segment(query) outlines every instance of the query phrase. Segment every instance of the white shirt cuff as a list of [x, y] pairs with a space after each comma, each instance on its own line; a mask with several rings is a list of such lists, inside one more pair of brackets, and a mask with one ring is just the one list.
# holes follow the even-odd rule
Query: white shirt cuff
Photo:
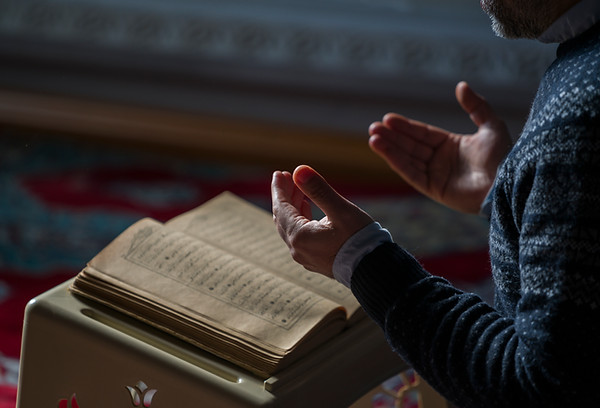
[[373, 222], [356, 233], [345, 242], [336, 255], [333, 265], [333, 275], [336, 280], [349, 288], [353, 272], [364, 256], [371, 252], [377, 247], [383, 243], [393, 241], [391, 234], [377, 222]]

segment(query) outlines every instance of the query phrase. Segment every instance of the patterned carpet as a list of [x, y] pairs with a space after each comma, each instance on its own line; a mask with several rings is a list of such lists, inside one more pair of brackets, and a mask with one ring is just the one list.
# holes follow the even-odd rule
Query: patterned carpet
[[[76, 274], [89, 259], [124, 229], [138, 219], [147, 216], [163, 221], [200, 204], [225, 190], [231, 191], [268, 210], [270, 206], [269, 188], [271, 168], [202, 162], [154, 153], [95, 146], [55, 137], [25, 134], [0, 129], [0, 408], [14, 408], [15, 404], [23, 310], [28, 300]], [[431, 272], [443, 275], [466, 288], [488, 296], [487, 222], [479, 217], [464, 216], [446, 209], [398, 185], [372, 187], [367, 183], [337, 183], [333, 180], [333, 185], [369, 212], [391, 231], [397, 241], [415, 253]]]

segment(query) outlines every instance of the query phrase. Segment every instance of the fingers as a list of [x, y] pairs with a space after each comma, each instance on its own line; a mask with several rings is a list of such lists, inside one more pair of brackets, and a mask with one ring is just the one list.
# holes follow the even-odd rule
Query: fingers
[[387, 127], [382, 124], [380, 126], [376, 123], [372, 127], [371, 137], [369, 139], [369, 145], [371, 149], [388, 161], [401, 163], [410, 160], [425, 161], [429, 160], [434, 148], [430, 145], [431, 141], [426, 138], [422, 140], [417, 138], [415, 134], [404, 133], [398, 132]]
[[378, 135], [402, 148], [410, 156], [423, 160], [428, 159], [434, 149], [447, 138], [448, 132], [437, 127], [418, 121], [406, 118], [400, 115], [393, 113], [387, 113], [381, 122], [374, 122], [369, 128], [369, 133], [371, 136]]
[[466, 82], [462, 81], [457, 84], [455, 92], [457, 100], [465, 112], [469, 114], [472, 121], [478, 127], [486, 123], [497, 120], [497, 118], [493, 110], [484, 98], [478, 94], [474, 92]]
[[301, 190], [297, 188], [293, 180], [292, 174], [286, 171], [277, 171], [273, 174], [272, 185], [272, 201], [274, 208], [278, 202], [284, 202], [289, 204], [296, 209], [304, 216], [310, 219], [310, 206]]
[[443, 134], [441, 130], [423, 123], [405, 118], [400, 115], [390, 113], [385, 115], [382, 121], [373, 123], [368, 130], [370, 134], [369, 145], [372, 150], [384, 159], [393, 170], [412, 184], [418, 184], [424, 182], [425, 172], [437, 145], [443, 141]]
[[273, 175], [271, 184], [272, 196], [272, 203], [273, 209], [278, 211], [281, 203], [289, 203], [295, 207], [298, 200], [297, 194], [294, 193], [294, 185], [291, 174], [288, 172], [276, 171]]
[[289, 247], [290, 243], [288, 238], [292, 232], [310, 219], [310, 209], [307, 205], [304, 195], [294, 184], [291, 173], [287, 172], [276, 171], [273, 175], [271, 186], [272, 204], [273, 218], [276, 223], [279, 234]]

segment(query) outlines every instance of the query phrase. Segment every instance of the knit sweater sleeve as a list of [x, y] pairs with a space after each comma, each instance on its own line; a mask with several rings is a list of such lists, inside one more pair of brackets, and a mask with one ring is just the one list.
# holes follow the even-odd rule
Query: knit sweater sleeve
[[[413, 367], [439, 392], [459, 407], [539, 407], [594, 406], [600, 399], [598, 387], [598, 322], [600, 317], [596, 311], [579, 320], [580, 307], [575, 304], [564, 305], [554, 301], [542, 306], [534, 297], [523, 302], [523, 310], [513, 319], [504, 317], [473, 294], [460, 292], [441, 278], [426, 275], [418, 279], [409, 272], [409, 277], [386, 279], [386, 275], [395, 269], [399, 276], [414, 266], [414, 262], [406, 259], [406, 253], [391, 244], [384, 244], [366, 258], [353, 278], [353, 290], [367, 312], [382, 328], [391, 347]], [[396, 264], [396, 269], [383, 263]], [[372, 279], [380, 281], [373, 286]], [[377, 272], [377, 277], [368, 277]]]
[[[421, 267], [413, 257], [397, 245], [389, 243], [380, 246], [364, 258], [352, 276], [352, 291], [367, 313], [383, 330], [390, 346], [397, 353], [437, 390], [460, 407], [484, 407], [490, 395], [481, 395], [481, 386], [475, 383], [481, 380], [472, 378], [474, 373], [471, 369], [473, 365], [485, 365], [488, 361], [485, 349], [475, 353], [475, 349], [488, 340], [493, 340], [495, 336], [504, 336], [511, 328], [511, 321], [504, 319], [476, 295], [461, 292], [444, 279], [431, 275]], [[491, 362], [495, 365], [501, 363], [502, 357], [498, 355], [499, 360]]]

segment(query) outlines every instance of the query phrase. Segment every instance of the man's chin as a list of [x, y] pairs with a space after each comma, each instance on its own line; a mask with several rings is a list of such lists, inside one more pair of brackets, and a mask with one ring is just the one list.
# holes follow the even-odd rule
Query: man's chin
[[480, 6], [485, 13], [489, 15], [491, 15], [491, 12], [492, 8], [489, 0], [480, 0]]
[[548, 10], [537, 8], [533, 6], [516, 9], [511, 8], [509, 2], [503, 2], [499, 0], [480, 0], [480, 4], [483, 11], [490, 17], [493, 32], [500, 37], [510, 39], [535, 39], [539, 37], [550, 24], [552, 22]]
[[509, 39], [534, 39], [538, 38], [541, 32], [538, 33], [533, 27], [525, 26], [517, 26], [513, 24], [506, 24], [496, 17], [490, 14], [491, 23], [491, 27], [495, 35], [502, 38]]
[[494, 33], [498, 36], [504, 38], [512, 38], [507, 30], [505, 25], [500, 21], [496, 15], [496, 11], [493, 5], [493, 0], [480, 0], [480, 5], [485, 14], [491, 19], [491, 26]]
[[507, 31], [505, 26], [501, 23], [494, 17], [490, 15], [491, 21], [491, 26], [492, 30], [496, 36], [507, 39], [514, 39], [519, 37], [517, 37], [512, 35]]

